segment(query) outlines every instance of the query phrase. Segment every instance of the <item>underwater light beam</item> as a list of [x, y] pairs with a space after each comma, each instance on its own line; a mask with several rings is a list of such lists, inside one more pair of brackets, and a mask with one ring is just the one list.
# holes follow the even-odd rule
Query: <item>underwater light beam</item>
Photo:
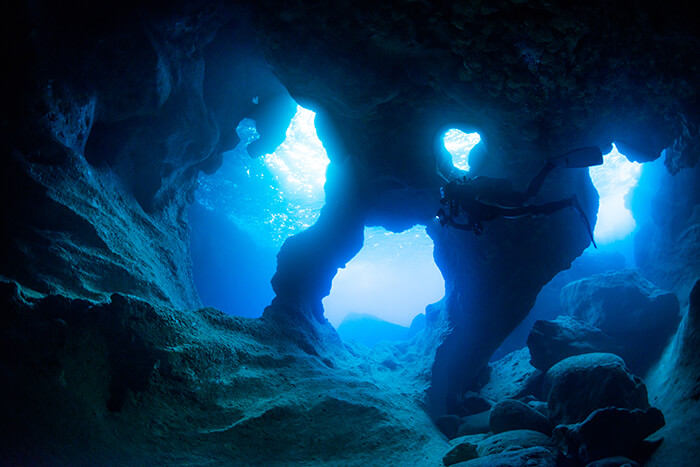
[[593, 183], [598, 191], [600, 198], [598, 217], [594, 234], [598, 243], [603, 244], [610, 243], [625, 238], [633, 232], [636, 226], [635, 220], [626, 204], [626, 198], [637, 185], [641, 172], [641, 163], [631, 162], [613, 146], [613, 150], [604, 156], [604, 165], [588, 168]]
[[460, 170], [469, 171], [470, 167], [468, 158], [470, 150], [479, 143], [481, 139], [479, 133], [466, 133], [458, 129], [449, 129], [443, 136], [443, 142], [445, 147], [452, 156], [453, 165]]

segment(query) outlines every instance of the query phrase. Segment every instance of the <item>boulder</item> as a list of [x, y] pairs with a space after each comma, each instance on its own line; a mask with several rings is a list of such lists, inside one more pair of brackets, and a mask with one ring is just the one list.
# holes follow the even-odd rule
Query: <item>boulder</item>
[[587, 464], [586, 467], [639, 467], [639, 463], [625, 457], [617, 456], [603, 459]]
[[489, 416], [489, 426], [491, 431], [495, 433], [500, 433], [512, 430], [533, 430], [548, 435], [552, 432], [548, 419], [542, 414], [535, 409], [522, 402], [512, 399], [506, 399], [494, 405], [491, 410]]
[[535, 447], [543, 447], [553, 451], [555, 446], [551, 438], [539, 432], [531, 430], [513, 430], [491, 436], [478, 443], [477, 450], [479, 457], [483, 457], [503, 452], [508, 450], [523, 449]]
[[531, 447], [533, 448], [511, 450], [498, 453], [455, 464], [455, 467], [519, 467], [523, 466], [532, 467], [556, 467], [555, 456], [550, 449], [539, 447]]
[[649, 408], [645, 410], [636, 409], [632, 410], [613, 407], [608, 407], [595, 411], [581, 423], [557, 426], [554, 431], [553, 437], [565, 457], [572, 462], [583, 465], [599, 460], [616, 456], [623, 456], [644, 464], [659, 445], [661, 440], [653, 442], [644, 440], [650, 435], [666, 424], [662, 414], [657, 408]]
[[464, 411], [466, 416], [479, 413], [490, 410], [493, 404], [493, 402], [478, 394], [472, 391], [468, 391], [463, 394], [460, 402], [460, 406]]
[[673, 293], [659, 289], [647, 280], [637, 270], [629, 269], [596, 275], [569, 284], [561, 290], [562, 308], [565, 314], [575, 317], [590, 326], [597, 327], [622, 347], [620, 354], [635, 372], [643, 373], [659, 357], [668, 340], [677, 328], [680, 319], [679, 312], [680, 308], [678, 299]]
[[450, 440], [451, 449], [447, 452], [443, 458], [443, 465], [448, 466], [461, 462], [467, 461], [478, 457], [477, 447], [479, 443], [489, 436], [485, 434], [477, 434], [475, 435], [464, 436]]
[[555, 364], [567, 357], [589, 353], [602, 352], [619, 353], [621, 346], [617, 345], [614, 340], [599, 329], [570, 316], [559, 316], [554, 321], [540, 320], [535, 322], [526, 342], [531, 356], [530, 362], [532, 366], [545, 372]]
[[604, 353], [591, 353], [567, 358], [556, 364], [545, 375], [545, 390], [550, 411], [550, 419], [553, 424], [577, 423], [582, 421], [595, 410], [606, 407], [615, 407], [631, 409], [647, 409], [649, 405], [646, 387], [640, 378], [630, 373], [620, 356]]
[[529, 394], [539, 397], [541, 392], [542, 372], [530, 364], [530, 354], [528, 348], [524, 348], [510, 353], [501, 359], [489, 364], [491, 369], [488, 382], [478, 391], [482, 396], [493, 401], [516, 398]]
[[461, 418], [461, 423], [457, 431], [457, 436], [462, 436], [471, 435], [489, 432], [490, 429], [489, 424], [489, 411], [485, 411], [480, 413]]
[[527, 402], [527, 405], [534, 409], [540, 413], [548, 419], [549, 419], [549, 410], [546, 402], [541, 401], [537, 400], [532, 400]]

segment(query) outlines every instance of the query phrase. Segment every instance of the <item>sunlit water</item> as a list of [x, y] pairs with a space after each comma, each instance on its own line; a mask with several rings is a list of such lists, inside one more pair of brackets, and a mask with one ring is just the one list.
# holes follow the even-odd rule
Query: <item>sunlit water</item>
[[443, 136], [443, 141], [446, 149], [449, 151], [452, 156], [453, 165], [460, 170], [469, 171], [470, 167], [468, 157], [471, 150], [474, 146], [480, 142], [480, 135], [477, 133], [466, 133], [457, 129], [449, 129]]
[[246, 145], [258, 138], [253, 120], [243, 120], [237, 129], [242, 141], [235, 150], [225, 153], [223, 165], [214, 175], [201, 177], [199, 189], [196, 194], [196, 201], [209, 209], [223, 213], [238, 227], [246, 232], [259, 244], [281, 246], [285, 239], [311, 226], [317, 219], [325, 199], [323, 188], [326, 168], [329, 162], [324, 149], [315, 132], [314, 121], [315, 113], [299, 107], [288, 129], [285, 140], [274, 152], [257, 159], [250, 158], [246, 150]]
[[441, 299], [444, 294], [444, 280], [432, 257], [433, 243], [425, 231], [425, 227], [418, 225], [401, 233], [392, 233], [380, 227], [365, 227], [365, 244], [359, 254], [349, 262], [346, 268], [339, 271], [333, 282], [331, 294], [323, 300], [327, 318], [336, 328], [348, 313], [354, 312], [373, 315], [387, 321], [401, 325], [408, 326], [416, 315], [425, 311], [425, 306]]
[[627, 205], [628, 196], [637, 184], [641, 173], [641, 164], [628, 161], [613, 144], [613, 150], [605, 156], [603, 165], [592, 167], [588, 170], [592, 180], [600, 196], [600, 205], [594, 234], [597, 242], [602, 245], [623, 239], [631, 234], [637, 225]]

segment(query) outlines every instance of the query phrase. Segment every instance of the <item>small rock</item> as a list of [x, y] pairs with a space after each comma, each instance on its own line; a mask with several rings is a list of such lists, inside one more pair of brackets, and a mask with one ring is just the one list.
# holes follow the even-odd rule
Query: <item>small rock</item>
[[475, 414], [490, 410], [493, 404], [493, 402], [474, 392], [468, 391], [462, 397], [461, 401], [461, 405], [465, 410], [467, 415]]
[[589, 353], [603, 352], [612, 353], [618, 353], [621, 347], [615, 343], [613, 339], [598, 328], [588, 325], [572, 317], [566, 316], [560, 316], [553, 321], [541, 320], [536, 321], [527, 339], [527, 345], [530, 352], [532, 366], [545, 372], [555, 364], [567, 357]]
[[463, 436], [450, 441], [451, 449], [447, 452], [443, 458], [444, 465], [447, 466], [472, 459], [478, 457], [477, 448], [478, 443], [488, 437], [484, 434], [475, 435]]
[[483, 432], [478, 434], [474, 434], [470, 435], [459, 436], [448, 441], [448, 444], [453, 447], [463, 442], [467, 442], [477, 444], [485, 439], [491, 435]]
[[434, 421], [438, 429], [449, 439], [455, 438], [457, 435], [457, 431], [460, 426], [461, 421], [459, 417], [455, 415], [447, 415], [439, 417]]
[[531, 430], [513, 430], [497, 434], [489, 437], [478, 443], [477, 450], [479, 457], [488, 456], [509, 450], [520, 449], [524, 449], [534, 447], [543, 447], [553, 449], [555, 446], [551, 438], [539, 432]]
[[457, 431], [457, 436], [463, 436], [483, 433], [487, 433], [490, 429], [489, 424], [489, 411], [485, 411], [481, 413], [468, 416], [461, 419], [461, 423]]
[[549, 409], [546, 402], [541, 401], [537, 400], [535, 400], [527, 402], [527, 405], [539, 412], [549, 420]]
[[586, 467], [639, 467], [640, 464], [632, 460], [625, 457], [616, 456], [603, 459], [587, 464]]
[[512, 430], [533, 430], [548, 435], [552, 432], [548, 419], [536, 410], [524, 403], [513, 399], [506, 399], [494, 405], [491, 409], [489, 417], [489, 426], [491, 431], [495, 433], [499, 433]]
[[541, 447], [535, 447], [531, 448], [506, 451], [497, 454], [481, 457], [457, 464], [454, 467], [520, 467], [524, 466], [531, 467], [556, 467], [555, 456], [549, 449]]
[[641, 379], [630, 373], [621, 358], [613, 354], [601, 353], [591, 353], [567, 358], [556, 364], [546, 373], [545, 388], [551, 421], [554, 425], [581, 422], [595, 410], [606, 407], [616, 407], [632, 409], [645, 409], [649, 407], [646, 387]]
[[613, 407], [608, 407], [595, 411], [581, 423], [566, 425], [560, 425], [555, 428], [553, 437], [563, 454], [568, 460], [584, 465], [597, 460], [615, 456], [623, 456], [634, 460], [640, 463], [645, 463], [661, 442], [644, 441], [647, 437], [665, 425], [665, 421], [661, 412], [655, 408], [649, 408], [645, 410], [636, 409], [632, 410]]

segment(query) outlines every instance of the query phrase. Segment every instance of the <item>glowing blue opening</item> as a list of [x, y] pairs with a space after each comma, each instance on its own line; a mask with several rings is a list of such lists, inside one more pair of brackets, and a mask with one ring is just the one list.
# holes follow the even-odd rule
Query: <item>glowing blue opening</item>
[[477, 133], [466, 133], [457, 129], [450, 129], [444, 134], [443, 139], [445, 147], [452, 156], [453, 165], [460, 170], [469, 171], [470, 167], [468, 161], [469, 153], [474, 146], [480, 142], [480, 135]]
[[623, 239], [634, 231], [636, 224], [631, 212], [626, 205], [626, 198], [637, 185], [641, 172], [641, 164], [627, 160], [613, 144], [613, 150], [605, 156], [603, 165], [592, 167], [588, 170], [592, 180], [600, 196], [600, 203], [597, 222], [594, 233], [597, 242], [602, 245]]
[[259, 138], [252, 120], [244, 119], [237, 129], [241, 142], [236, 149], [224, 154], [224, 164], [214, 175], [201, 177], [196, 200], [206, 208], [224, 213], [236, 226], [246, 232], [261, 245], [281, 246], [285, 239], [311, 226], [317, 219], [325, 200], [324, 186], [326, 168], [329, 162], [325, 151], [315, 132], [314, 122], [315, 114], [309, 110], [297, 106], [297, 111], [287, 130], [285, 141], [272, 153], [257, 159], [250, 158], [245, 148], [251, 142]]
[[347, 264], [346, 268], [339, 270], [333, 282], [331, 293], [323, 301], [327, 319], [337, 328], [349, 313], [370, 314], [386, 321], [408, 327], [416, 315], [425, 311], [425, 306], [441, 299], [444, 295], [444, 280], [433, 259], [433, 242], [426, 233], [424, 226], [418, 225], [401, 233], [392, 233], [380, 227], [365, 227], [365, 240], [363, 249]]

